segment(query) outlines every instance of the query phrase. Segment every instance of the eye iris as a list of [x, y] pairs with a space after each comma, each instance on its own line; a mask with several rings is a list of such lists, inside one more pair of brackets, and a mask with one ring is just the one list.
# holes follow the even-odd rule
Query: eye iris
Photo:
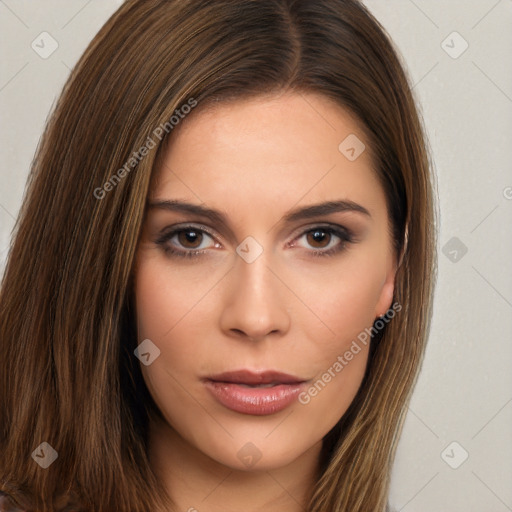
[[[323, 230], [318, 229], [308, 233], [307, 238], [308, 236], [308, 243], [315, 247], [320, 247], [320, 248], [324, 247], [329, 244], [330, 238], [330, 234]], [[322, 244], [327, 239], [327, 243], [322, 245]], [[313, 240], [313, 242], [310, 241]]]
[[[183, 230], [178, 235], [178, 239], [181, 244], [186, 247], [191, 248], [196, 248], [201, 245], [202, 238], [202, 234], [196, 231], [192, 230]], [[190, 244], [196, 244], [191, 246]]]

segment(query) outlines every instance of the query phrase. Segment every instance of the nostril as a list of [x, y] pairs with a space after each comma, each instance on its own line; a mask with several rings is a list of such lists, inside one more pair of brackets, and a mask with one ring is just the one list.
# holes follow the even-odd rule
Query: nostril
[[232, 328], [234, 329], [230, 329], [238, 335], [242, 337], [247, 337], [252, 341], [254, 341], [254, 338], [251, 337], [246, 335], [242, 330], [237, 328]]

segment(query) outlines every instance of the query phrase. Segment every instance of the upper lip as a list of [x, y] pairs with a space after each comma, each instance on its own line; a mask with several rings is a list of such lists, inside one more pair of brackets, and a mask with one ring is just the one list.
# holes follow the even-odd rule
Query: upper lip
[[272, 370], [260, 371], [252, 371], [244, 369], [242, 370], [230, 371], [208, 377], [208, 380], [219, 382], [254, 385], [257, 384], [292, 384], [305, 382], [305, 379], [288, 374]]

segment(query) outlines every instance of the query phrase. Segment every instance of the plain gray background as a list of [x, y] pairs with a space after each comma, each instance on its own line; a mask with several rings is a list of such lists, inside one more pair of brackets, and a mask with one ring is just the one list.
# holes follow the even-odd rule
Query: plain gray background
[[[512, 238], [511, 234], [512, 202], [511, 142], [512, 138], [512, 0], [368, 0], [364, 1], [391, 36], [401, 52], [427, 128], [437, 175], [440, 214], [439, 269], [433, 324], [426, 357], [405, 424], [393, 472], [391, 503], [396, 510], [407, 512], [512, 512]], [[0, 95], [2, 164], [0, 170], [0, 272], [4, 267], [10, 235], [21, 202], [29, 167], [46, 119], [74, 63], [109, 16], [120, 6], [121, 0], [0, 0]]]

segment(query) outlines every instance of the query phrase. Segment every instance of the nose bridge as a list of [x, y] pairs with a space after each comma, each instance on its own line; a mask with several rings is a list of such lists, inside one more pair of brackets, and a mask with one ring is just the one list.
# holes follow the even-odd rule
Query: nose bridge
[[270, 269], [272, 265], [272, 251], [264, 250], [262, 246], [253, 240], [246, 240], [237, 247], [237, 253], [231, 275], [228, 293], [224, 303], [221, 318], [222, 327], [225, 332], [232, 331], [245, 333], [250, 339], [259, 338], [276, 331], [286, 331], [289, 326], [289, 318], [285, 302], [286, 298], [282, 289], [282, 285]]
[[235, 271], [241, 288], [245, 288], [249, 299], [253, 299], [257, 304], [260, 300], [276, 298], [277, 290], [272, 289], [276, 287], [275, 279], [269, 269], [271, 263], [269, 251], [261, 254], [253, 262], [248, 262], [240, 258], [235, 264]]

